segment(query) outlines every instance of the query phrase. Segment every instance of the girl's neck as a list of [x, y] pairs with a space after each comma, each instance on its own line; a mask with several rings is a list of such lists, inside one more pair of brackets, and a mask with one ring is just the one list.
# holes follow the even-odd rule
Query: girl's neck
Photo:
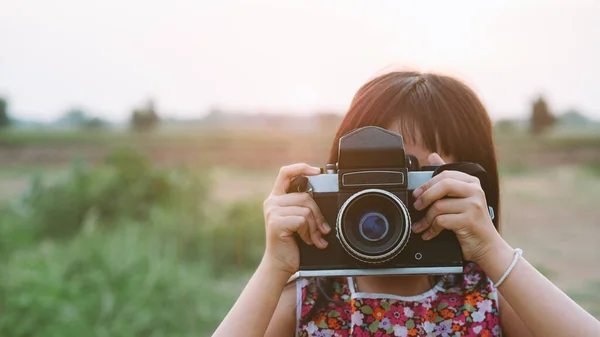
[[356, 277], [355, 279], [357, 291], [367, 293], [377, 293], [394, 295], [399, 296], [415, 296], [427, 292], [435, 286], [431, 284], [429, 276], [425, 275], [408, 275], [406, 276], [384, 276], [368, 276]]

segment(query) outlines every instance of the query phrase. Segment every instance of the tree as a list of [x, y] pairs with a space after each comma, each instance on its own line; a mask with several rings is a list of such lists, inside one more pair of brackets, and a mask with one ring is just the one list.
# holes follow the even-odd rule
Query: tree
[[59, 118], [55, 123], [56, 125], [65, 126], [75, 127], [79, 127], [84, 125], [88, 119], [86, 112], [81, 108], [77, 107], [73, 107], [66, 111], [64, 115]]
[[555, 124], [556, 120], [550, 111], [547, 102], [541, 95], [533, 104], [532, 108], [531, 123], [531, 131], [533, 135], [541, 134]]
[[105, 128], [108, 124], [105, 120], [102, 119], [97, 117], [93, 117], [86, 120], [82, 126], [83, 127], [89, 129], [101, 129]]
[[593, 123], [589, 118], [582, 113], [576, 109], [571, 108], [565, 113], [559, 117], [559, 122], [562, 126], [573, 127], [584, 127], [588, 126]]
[[156, 113], [154, 101], [151, 98], [146, 104], [146, 106], [140, 109], [135, 109], [132, 114], [131, 121], [131, 126], [133, 130], [140, 131], [147, 131], [154, 128], [159, 124], [160, 120], [158, 114]]
[[6, 128], [10, 126], [10, 121], [7, 110], [7, 102], [4, 98], [0, 98], [0, 128]]

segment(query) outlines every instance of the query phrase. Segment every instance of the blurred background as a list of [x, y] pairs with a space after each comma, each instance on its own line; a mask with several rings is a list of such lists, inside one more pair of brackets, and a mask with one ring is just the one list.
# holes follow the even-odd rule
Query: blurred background
[[593, 315], [600, 318], [600, 209], [600, 62], [600, 3], [592, 1], [462, 1], [458, 2], [358, 1], [140, 1], [23, 0], [3, 2], [0, 19], [0, 336], [209, 336], [235, 300], [260, 259], [264, 248], [262, 205], [280, 166], [300, 161], [323, 167], [337, 126], [357, 89], [372, 77], [394, 69], [433, 71], [457, 76], [478, 92], [494, 122], [501, 177], [503, 234], [514, 247], [522, 247], [528, 260]]

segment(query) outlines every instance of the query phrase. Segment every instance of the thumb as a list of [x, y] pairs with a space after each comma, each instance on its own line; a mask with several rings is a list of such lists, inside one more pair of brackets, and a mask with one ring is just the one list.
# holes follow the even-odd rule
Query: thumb
[[435, 153], [431, 153], [428, 157], [428, 161], [429, 165], [441, 165], [445, 164], [444, 160], [442, 159], [440, 155], [434, 152]]

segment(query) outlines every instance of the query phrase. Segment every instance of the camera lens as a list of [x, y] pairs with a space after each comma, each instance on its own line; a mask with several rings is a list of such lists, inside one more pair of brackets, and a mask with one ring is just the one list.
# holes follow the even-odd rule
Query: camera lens
[[410, 226], [411, 222], [408, 210], [402, 201], [395, 195], [387, 191], [378, 189], [368, 189], [356, 193], [346, 200], [340, 209], [337, 219], [336, 228], [340, 242], [345, 250], [356, 259], [364, 262], [373, 263], [383, 262], [393, 258], [402, 251], [410, 236]]
[[389, 223], [385, 216], [379, 213], [375, 212], [370, 212], [363, 215], [360, 220], [359, 225], [359, 231], [363, 238], [370, 241], [379, 241], [385, 237], [389, 230]]

